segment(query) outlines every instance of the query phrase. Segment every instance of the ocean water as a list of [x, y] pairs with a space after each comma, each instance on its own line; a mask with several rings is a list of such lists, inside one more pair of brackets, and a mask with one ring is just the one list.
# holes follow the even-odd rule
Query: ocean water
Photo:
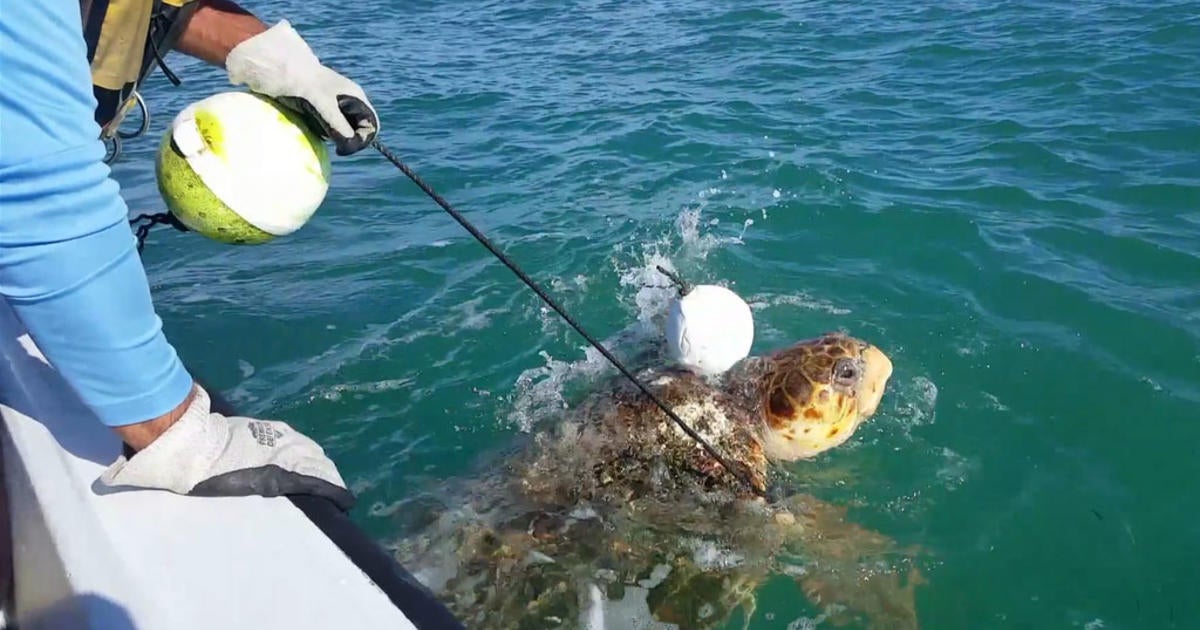
[[[756, 320], [755, 354], [835, 328], [869, 339], [891, 355], [896, 370], [879, 412], [846, 446], [794, 469], [814, 473], [814, 494], [848, 508], [853, 521], [931, 553], [915, 600], [924, 628], [1192, 628], [1200, 626], [1200, 459], [1200, 5], [1186, 2], [953, 2], [921, 7], [881, 2], [543, 1], [434, 3], [362, 0], [348, 13], [337, 2], [253, 2], [265, 21], [289, 17], [326, 62], [361, 82], [382, 116], [382, 139], [618, 354], [651, 343], [670, 288], [653, 267], [668, 264], [694, 281], [726, 284], [751, 302]], [[258, 248], [225, 246], [167, 229], [153, 231], [144, 257], [165, 330], [192, 369], [251, 414], [288, 420], [323, 444], [361, 499], [352, 516], [382, 543], [395, 540], [415, 499], [437, 483], [471, 474], [474, 464], [537, 427], [560, 406], [571, 383], [612, 369], [465, 231], [379, 156], [368, 151], [335, 161], [328, 199], [310, 224], [291, 237]], [[187, 103], [229, 87], [220, 71], [174, 54], [168, 61], [185, 83], [175, 88], [158, 74], [148, 87], [153, 137], [128, 142], [115, 173], [134, 212], [161, 210], [154, 183], [153, 150], [169, 119]], [[763, 589], [750, 628], [829, 627], [818, 606], [776, 587]]]

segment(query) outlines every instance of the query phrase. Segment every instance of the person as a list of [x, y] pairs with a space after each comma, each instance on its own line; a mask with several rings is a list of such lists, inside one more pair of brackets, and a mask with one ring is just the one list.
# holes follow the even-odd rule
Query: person
[[282, 422], [215, 413], [210, 395], [187, 370], [163, 332], [128, 221], [129, 212], [108, 167], [106, 144], [136, 101], [138, 86], [157, 65], [169, 74], [162, 57], [172, 49], [225, 69], [232, 84], [271, 97], [303, 114], [345, 156], [367, 147], [380, 129], [377, 113], [359, 85], [324, 64], [285, 19], [270, 27], [230, 0], [9, 0], [0, 9], [0, 241], [0, 291], [52, 367], [104, 425], [111, 427], [125, 444], [125, 452], [102, 473], [100, 483], [111, 487], [157, 489], [199, 496], [281, 495], [303, 493], [326, 497], [347, 511], [355, 501], [336, 467], [316, 442]]

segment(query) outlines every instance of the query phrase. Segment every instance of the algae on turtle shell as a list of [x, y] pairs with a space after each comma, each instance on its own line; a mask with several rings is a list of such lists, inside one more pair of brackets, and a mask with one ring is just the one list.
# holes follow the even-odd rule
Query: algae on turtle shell
[[[769, 503], [753, 494], [684, 433], [642, 393], [622, 379], [587, 397], [480, 477], [459, 482], [416, 532], [393, 545], [397, 556], [471, 628], [585, 628], [601, 617], [606, 628], [722, 628], [740, 607], [747, 624], [753, 613], [756, 589], [771, 580], [789, 580], [833, 621], [883, 628], [917, 628], [914, 587], [921, 582], [914, 551], [847, 520], [845, 510], [805, 494], [787, 494]], [[671, 370], [646, 370], [640, 375], [651, 389], [757, 486], [768, 487], [772, 462], [805, 458], [843, 443], [877, 408], [892, 364], [878, 348], [844, 335], [832, 334], [801, 342], [767, 357], [748, 359], [718, 380]]]

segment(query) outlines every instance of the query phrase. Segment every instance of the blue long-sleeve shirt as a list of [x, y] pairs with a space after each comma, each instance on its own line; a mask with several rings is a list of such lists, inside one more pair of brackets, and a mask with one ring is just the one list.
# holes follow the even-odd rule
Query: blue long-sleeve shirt
[[3, 0], [0, 10], [0, 295], [9, 302], [49, 362], [105, 425], [116, 426], [143, 421], [166, 413], [185, 399], [193, 381], [162, 332], [127, 217], [128, 209], [103, 159], [105, 150], [92, 114], [95, 107], [78, 0]]

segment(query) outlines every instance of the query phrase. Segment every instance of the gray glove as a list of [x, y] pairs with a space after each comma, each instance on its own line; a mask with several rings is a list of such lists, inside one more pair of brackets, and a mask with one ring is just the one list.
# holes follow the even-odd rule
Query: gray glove
[[147, 447], [129, 458], [123, 455], [101, 475], [100, 482], [108, 487], [127, 486], [168, 490], [180, 494], [198, 496], [259, 496], [272, 497], [293, 494], [307, 494], [329, 498], [343, 510], [349, 510], [355, 501], [335, 467], [317, 443], [282, 422], [260, 420], [237, 416], [228, 417], [211, 411], [209, 394], [197, 385], [197, 394], [181, 418]]
[[316, 125], [315, 129], [334, 141], [338, 155], [350, 155], [369, 145], [378, 133], [380, 126], [376, 112], [359, 85], [321, 63], [308, 45], [287, 21], [283, 20], [269, 29], [242, 42], [231, 50], [224, 63], [230, 80], [234, 85], [246, 84], [251, 91], [268, 96], [310, 118]]

